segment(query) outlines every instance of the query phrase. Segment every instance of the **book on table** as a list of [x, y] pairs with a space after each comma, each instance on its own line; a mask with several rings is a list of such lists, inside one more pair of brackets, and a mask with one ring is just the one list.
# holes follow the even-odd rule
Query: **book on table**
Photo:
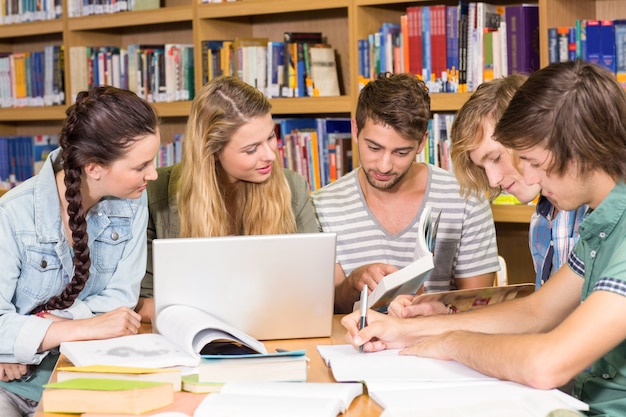
[[172, 404], [174, 400], [174, 392], [170, 383], [107, 379], [78, 378], [59, 382], [51, 383], [44, 385], [45, 389], [42, 395], [43, 408], [44, 412], [73, 413], [99, 412], [104, 413], [123, 413], [138, 414], [153, 410]]
[[172, 368], [144, 368], [121, 366], [99, 365], [92, 365], [88, 366], [62, 366], [57, 368], [57, 383], [71, 379], [80, 378], [113, 379], [136, 380], [144, 381], [163, 382], [172, 384], [174, 391], [180, 391], [182, 386], [181, 381], [181, 370]]
[[[386, 312], [389, 304], [396, 296], [403, 294], [409, 294], [413, 295], [418, 292], [434, 268], [433, 257], [433, 253], [435, 246], [435, 240], [440, 216], [441, 212], [434, 214], [429, 206], [424, 208], [419, 220], [419, 237], [416, 243], [416, 260], [403, 268], [383, 277], [383, 278], [368, 296], [368, 308], [382, 312]], [[354, 306], [354, 310], [359, 309], [359, 302], [357, 301]]]
[[222, 383], [232, 379], [282, 380], [293, 381], [306, 380], [307, 359], [305, 351], [274, 352], [269, 354], [263, 343], [210, 315], [196, 308], [180, 305], [172, 305], [161, 310], [154, 321], [159, 334], [142, 334], [99, 340], [65, 342], [61, 344], [60, 351], [76, 366], [100, 365], [115, 366], [130, 366], [152, 368], [165, 368], [177, 366], [187, 366], [198, 367], [199, 382]]
[[225, 384], [220, 393], [213, 394], [206, 396], [195, 412], [193, 417], [245, 417], [252, 416], [261, 417], [265, 416], [334, 417], [346, 411], [354, 399], [363, 393], [363, 387], [361, 383], [350, 383], [278, 382], [230, 382]]
[[413, 299], [413, 304], [427, 302], [440, 302], [446, 305], [453, 305], [459, 313], [460, 312], [495, 304], [516, 298], [520, 298], [532, 294], [535, 290], [535, 284], [527, 283], [496, 286], [438, 292], [422, 294]]
[[[525, 417], [544, 416], [553, 409], [588, 410], [587, 404], [556, 389], [546, 390], [536, 389], [510, 381], [504, 381], [481, 373], [458, 362], [399, 354], [400, 349], [392, 349], [369, 353], [361, 353], [350, 345], [319, 345], [317, 348], [320, 355], [331, 369], [334, 379], [339, 382], [361, 381], [366, 385], [369, 396], [381, 406], [389, 416], [428, 415], [482, 416], [511, 415], [510, 413], [496, 413], [495, 411], [512, 410], [520, 410], [515, 416]], [[395, 414], [400, 410], [410, 410], [413, 414]], [[450, 403], [450, 393], [454, 393], [454, 403]], [[464, 410], [473, 409], [475, 413], [465, 414]], [[484, 412], [491, 409], [496, 410], [491, 414]], [[441, 413], [433, 414], [440, 409]]]

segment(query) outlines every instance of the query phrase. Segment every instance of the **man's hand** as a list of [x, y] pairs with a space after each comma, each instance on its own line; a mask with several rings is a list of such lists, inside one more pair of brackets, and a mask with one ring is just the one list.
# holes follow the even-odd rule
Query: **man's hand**
[[371, 292], [385, 276], [397, 271], [398, 269], [392, 265], [381, 263], [375, 263], [373, 264], [364, 265], [353, 270], [348, 279], [353, 287], [360, 292], [365, 285], [367, 285]]

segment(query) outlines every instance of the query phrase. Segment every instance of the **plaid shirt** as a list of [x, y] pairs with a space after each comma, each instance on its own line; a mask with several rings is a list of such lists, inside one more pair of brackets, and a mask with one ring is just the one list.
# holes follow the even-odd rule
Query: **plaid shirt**
[[566, 211], [560, 210], [554, 217], [554, 207], [546, 197], [541, 196], [537, 205], [536, 211], [531, 218], [529, 233], [529, 243], [536, 275], [536, 288], [538, 288], [567, 261], [570, 252], [578, 239], [578, 227], [586, 212], [588, 206], [584, 206], [572, 211]]

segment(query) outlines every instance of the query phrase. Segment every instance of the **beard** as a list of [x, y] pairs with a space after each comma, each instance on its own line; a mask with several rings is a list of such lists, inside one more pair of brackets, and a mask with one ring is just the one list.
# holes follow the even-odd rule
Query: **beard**
[[363, 170], [366, 179], [370, 186], [376, 189], [381, 190], [389, 190], [396, 186], [397, 184], [401, 182], [403, 178], [407, 175], [409, 169], [405, 170], [405, 171], [388, 181], [378, 181], [370, 174], [368, 170]]

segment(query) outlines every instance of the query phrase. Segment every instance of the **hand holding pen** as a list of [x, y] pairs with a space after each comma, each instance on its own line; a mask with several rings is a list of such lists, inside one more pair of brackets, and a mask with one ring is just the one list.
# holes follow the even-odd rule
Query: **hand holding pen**
[[[366, 316], [368, 307], [367, 308], [368, 300], [367, 302], [368, 296], [368, 286], [365, 284], [361, 292], [360, 301], [360, 315], [359, 330], [365, 328], [367, 325], [367, 320]], [[359, 348], [359, 352], [363, 352], [363, 347], [362, 344]]]

